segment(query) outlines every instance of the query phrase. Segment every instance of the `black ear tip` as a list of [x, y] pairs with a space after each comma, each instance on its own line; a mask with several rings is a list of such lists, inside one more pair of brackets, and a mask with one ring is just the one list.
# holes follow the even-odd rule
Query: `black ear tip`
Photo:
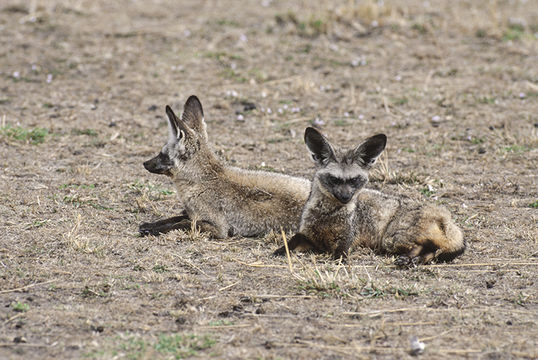
[[322, 136], [320, 132], [318, 130], [313, 127], [307, 127], [305, 130], [305, 138], [312, 136]]
[[386, 144], [387, 140], [387, 136], [384, 134], [378, 134], [374, 136], [371, 138], [381, 143]]
[[165, 110], [167, 115], [171, 118], [175, 118], [175, 114], [172, 109], [169, 105], [166, 105]]
[[200, 101], [196, 95], [192, 95], [188, 98], [187, 102], [196, 102], [200, 103]]
[[188, 106], [189, 104], [189, 106], [193, 105], [202, 107], [201, 106], [201, 103], [199, 99], [196, 95], [191, 95], [187, 100], [185, 105]]
[[200, 101], [197, 96], [193, 95], [191, 95], [187, 100], [184, 106], [184, 109], [188, 109], [195, 112], [199, 111], [203, 117], [203, 110], [202, 105]]

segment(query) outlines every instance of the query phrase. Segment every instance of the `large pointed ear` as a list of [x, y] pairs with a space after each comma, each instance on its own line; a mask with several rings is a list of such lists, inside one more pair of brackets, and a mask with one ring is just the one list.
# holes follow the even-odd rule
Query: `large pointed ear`
[[173, 111], [170, 106], [166, 105], [166, 113], [168, 117], [169, 123], [169, 127], [170, 139], [172, 140], [176, 140], [176, 141], [183, 137], [184, 134], [179, 125], [180, 121], [177, 117]]
[[189, 97], [184, 106], [183, 114], [181, 120], [189, 127], [195, 131], [199, 133], [205, 134], [205, 125], [202, 104], [196, 96], [193, 95]]
[[355, 149], [354, 154], [354, 160], [360, 164], [364, 168], [368, 169], [375, 163], [377, 159], [385, 148], [387, 139], [386, 135], [382, 134], [378, 134], [369, 138], [362, 143]]
[[312, 159], [319, 165], [326, 165], [332, 158], [332, 160], [336, 159], [333, 147], [331, 145], [325, 137], [317, 130], [311, 127], [307, 127], [305, 131], [305, 142], [307, 147], [311, 154]]

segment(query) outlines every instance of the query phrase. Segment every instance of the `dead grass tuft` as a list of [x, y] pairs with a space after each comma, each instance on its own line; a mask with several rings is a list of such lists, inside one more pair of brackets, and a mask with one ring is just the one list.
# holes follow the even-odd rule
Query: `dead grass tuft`
[[80, 234], [80, 228], [82, 220], [82, 215], [77, 212], [74, 216], [72, 228], [66, 233], [61, 236], [65, 245], [70, 248], [77, 252], [81, 252], [87, 254], [92, 254], [97, 255], [101, 254], [105, 247], [103, 244], [95, 244], [85, 235]]

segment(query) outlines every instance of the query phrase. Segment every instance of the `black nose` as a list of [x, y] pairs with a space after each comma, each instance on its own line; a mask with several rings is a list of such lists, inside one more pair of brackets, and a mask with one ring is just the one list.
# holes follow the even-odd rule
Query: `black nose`
[[339, 201], [345, 204], [346, 204], [351, 200], [352, 196], [352, 194], [346, 193], [344, 194], [338, 194], [338, 196], [336, 196]]

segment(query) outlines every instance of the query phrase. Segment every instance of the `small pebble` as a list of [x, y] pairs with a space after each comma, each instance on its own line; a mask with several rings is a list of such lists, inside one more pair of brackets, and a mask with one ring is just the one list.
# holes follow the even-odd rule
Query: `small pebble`
[[412, 336], [410, 339], [410, 347], [411, 345], [410, 354], [414, 356], [415, 356], [423, 352], [425, 348], [425, 344], [424, 343], [419, 341], [417, 336]]
[[316, 117], [313, 121], [313, 125], [316, 126], [321, 126], [325, 125], [325, 122], [321, 119], [318, 117]]
[[16, 336], [13, 340], [14, 343], [27, 343], [27, 339], [25, 337], [21, 336]]
[[256, 109], [256, 105], [254, 103], [246, 101], [245, 101], [243, 102], [242, 103], [244, 112], [245, 111], [250, 111]]

